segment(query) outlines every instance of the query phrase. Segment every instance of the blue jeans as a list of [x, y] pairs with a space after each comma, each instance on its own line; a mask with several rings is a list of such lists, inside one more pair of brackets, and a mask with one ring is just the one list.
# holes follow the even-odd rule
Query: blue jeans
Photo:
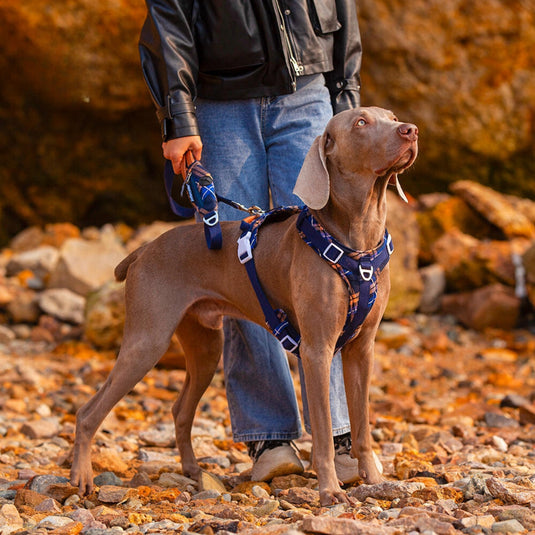
[[[281, 96], [224, 101], [196, 99], [196, 112], [203, 143], [202, 162], [214, 177], [216, 193], [248, 206], [257, 205], [264, 209], [270, 208], [270, 194], [273, 206], [303, 204], [292, 192], [305, 156], [315, 137], [321, 134], [332, 113], [329, 95], [322, 75], [311, 75], [298, 79], [298, 89], [295, 93]], [[247, 442], [269, 439], [292, 440], [301, 435], [301, 422], [293, 383], [285, 353], [276, 338], [263, 328], [251, 322], [227, 318], [225, 322], [225, 337], [224, 358], [227, 395], [232, 425], [234, 440]], [[341, 358], [339, 354], [334, 357], [331, 373], [330, 403], [334, 436], [350, 431], [343, 379]], [[219, 211], [222, 220], [241, 220], [246, 214], [220, 202]], [[304, 384], [301, 380], [305, 429], [310, 433], [310, 426]]]

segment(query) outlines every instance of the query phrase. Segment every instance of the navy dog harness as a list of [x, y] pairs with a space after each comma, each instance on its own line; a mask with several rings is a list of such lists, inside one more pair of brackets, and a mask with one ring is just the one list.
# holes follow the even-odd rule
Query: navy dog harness
[[348, 311], [345, 324], [336, 344], [336, 352], [354, 338], [371, 310], [377, 295], [377, 278], [388, 262], [393, 250], [391, 237], [386, 229], [382, 242], [375, 248], [368, 251], [354, 251], [337, 242], [319, 223], [306, 206], [277, 208], [253, 218], [248, 218], [242, 221], [241, 226], [242, 233], [238, 241], [238, 256], [241, 263], [245, 265], [250, 280], [263, 311], [267, 326], [280, 342], [285, 350], [299, 356], [300, 334], [287, 320], [287, 314], [281, 309], [273, 309], [263, 290], [256, 271], [252, 252], [257, 244], [259, 228], [263, 223], [281, 221], [295, 214], [299, 214], [296, 225], [299, 234], [304, 241], [341, 276], [348, 289], [349, 295]]

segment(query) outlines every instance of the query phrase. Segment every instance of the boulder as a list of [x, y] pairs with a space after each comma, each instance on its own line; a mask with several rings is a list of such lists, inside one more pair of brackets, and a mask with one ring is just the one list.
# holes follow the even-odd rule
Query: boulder
[[502, 230], [506, 237], [510, 239], [521, 237], [531, 239], [535, 238], [535, 226], [523, 213], [519, 211], [509, 202], [505, 196], [494, 190], [473, 181], [458, 181], [451, 185], [451, 190], [457, 195], [463, 199], [473, 208], [490, 222]]
[[48, 289], [40, 293], [38, 297], [38, 304], [41, 310], [47, 314], [63, 321], [75, 324], [82, 324], [84, 320], [84, 311], [86, 300], [84, 297], [66, 288], [55, 288]]
[[488, 328], [496, 328], [506, 330], [510, 330], [516, 327], [519, 318], [521, 302], [512, 288], [499, 284], [493, 284], [473, 291], [456, 294], [445, 295], [442, 300], [442, 312], [452, 314], [466, 327], [481, 330]]
[[414, 312], [419, 305], [422, 288], [422, 281], [417, 268], [418, 260], [419, 232], [414, 209], [402, 201], [394, 193], [387, 191], [388, 204], [387, 227], [391, 235], [394, 246], [394, 252], [390, 259], [390, 269], [391, 289], [389, 301], [385, 313], [385, 318], [392, 319]]
[[50, 276], [49, 288], [66, 288], [83, 296], [89, 292], [98, 288], [107, 282], [114, 279], [113, 271], [115, 267], [126, 255], [126, 251], [120, 243], [112, 241], [88, 241], [81, 239], [74, 238], [66, 241], [60, 249], [60, 258], [55, 269]]
[[497, 282], [515, 286], [515, 272], [512, 257], [513, 250], [524, 249], [527, 244], [523, 241], [480, 241], [454, 228], [442, 236], [431, 247], [434, 260], [444, 268], [446, 275], [448, 290], [464, 291], [480, 287]]
[[124, 323], [125, 312], [124, 307], [124, 283], [118, 283], [114, 281], [109, 281], [101, 287], [88, 295], [85, 313], [85, 318], [84, 333], [87, 340], [98, 349], [112, 349], [117, 348], [121, 345]]

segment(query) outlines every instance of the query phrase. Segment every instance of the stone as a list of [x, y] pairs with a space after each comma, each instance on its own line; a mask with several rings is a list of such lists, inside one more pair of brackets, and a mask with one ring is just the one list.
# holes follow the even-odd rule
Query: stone
[[294, 505], [299, 505], [306, 504], [315, 505], [313, 504], [319, 505], [319, 491], [307, 488], [295, 487], [286, 490], [282, 490], [279, 495], [280, 498]]
[[523, 486], [517, 485], [511, 482], [499, 480], [498, 478], [492, 477], [486, 480], [486, 486], [490, 494], [495, 498], [501, 499], [503, 502], [511, 504], [526, 504], [535, 503], [535, 489], [529, 489]]
[[55, 418], [45, 418], [38, 420], [26, 421], [21, 428], [21, 432], [32, 439], [45, 438], [50, 438], [56, 436], [59, 432], [60, 428], [58, 419], [54, 417]]
[[223, 494], [227, 490], [225, 486], [219, 478], [215, 475], [202, 469], [199, 479], [199, 490], [215, 490]]
[[88, 509], [78, 508], [71, 512], [67, 513], [66, 516], [76, 522], [80, 522], [83, 526], [84, 533], [91, 529], [106, 529], [106, 525], [100, 521], [96, 520], [92, 513]]
[[177, 488], [180, 490], [186, 490], [190, 487], [197, 487], [197, 482], [194, 480], [183, 475], [171, 472], [165, 472], [160, 475], [158, 481], [158, 485], [167, 488]]
[[512, 258], [512, 253], [516, 246], [514, 241], [481, 241], [456, 229], [454, 229], [442, 235], [431, 247], [434, 261], [444, 267], [448, 288], [452, 291], [463, 291], [481, 287], [493, 283], [502, 283], [513, 286], [515, 282], [515, 270]]
[[516, 534], [525, 532], [525, 528], [518, 520], [514, 519], [497, 522], [492, 525], [491, 529], [493, 533], [509, 533]]
[[6, 272], [7, 276], [13, 276], [24, 270], [29, 270], [37, 277], [42, 279], [48, 276], [54, 269], [59, 258], [59, 252], [55, 247], [44, 245], [39, 247], [13, 255], [6, 267]]
[[68, 483], [69, 481], [66, 477], [51, 475], [39, 475], [31, 480], [29, 486], [30, 490], [34, 491], [40, 494], [47, 495], [49, 490], [51, 486], [61, 484]]
[[395, 529], [388, 526], [382, 526], [364, 521], [341, 518], [334, 518], [326, 516], [309, 516], [301, 521], [301, 530], [308, 533], [331, 535], [394, 535], [400, 532]]
[[86, 296], [91, 291], [114, 279], [114, 268], [126, 255], [125, 249], [119, 242], [105, 241], [88, 241], [81, 239], [73, 238], [66, 241], [60, 249], [60, 258], [55, 269], [50, 276], [49, 288], [66, 288], [82, 296]]
[[37, 301], [39, 306], [43, 312], [63, 321], [78, 325], [84, 323], [84, 312], [86, 301], [84, 297], [66, 288], [56, 288], [43, 291], [39, 296]]
[[125, 312], [124, 295], [124, 283], [120, 283], [113, 281], [109, 281], [96, 290], [88, 294], [85, 311], [84, 334], [88, 341], [94, 346], [99, 349], [111, 349], [118, 348], [121, 344], [123, 332]]
[[267, 499], [261, 499], [257, 506], [248, 509], [248, 512], [252, 513], [255, 517], [261, 518], [270, 515], [279, 509], [280, 504], [277, 500]]
[[488, 427], [495, 428], [499, 428], [518, 427], [519, 423], [515, 420], [509, 417], [499, 413], [495, 412], [487, 412], [484, 416], [485, 422]]
[[103, 485], [100, 489], [98, 493], [98, 498], [101, 502], [106, 503], [119, 503], [123, 501], [131, 491], [130, 489], [124, 487], [120, 487], [113, 485]]
[[390, 269], [391, 289], [388, 304], [384, 315], [387, 320], [400, 317], [415, 311], [419, 305], [422, 288], [422, 283], [418, 267], [419, 231], [414, 210], [400, 199], [393, 192], [387, 191], [387, 198], [388, 208], [386, 225], [391, 235], [394, 246], [394, 252], [389, 259]]
[[4, 535], [8, 535], [17, 531], [22, 530], [24, 523], [16, 507], [12, 504], [3, 504], [0, 509], [0, 532]]
[[109, 448], [100, 448], [97, 452], [92, 455], [92, 463], [94, 470], [99, 472], [110, 471], [121, 477], [126, 477], [129, 471], [129, 467], [127, 463], [122, 460], [119, 454], [115, 449]]
[[373, 485], [369, 485], [363, 484], [350, 490], [350, 495], [363, 502], [366, 498], [370, 497], [383, 500], [393, 500], [397, 498], [402, 498], [424, 488], [426, 486], [422, 483], [416, 482], [394, 481], [385, 481], [381, 483]]
[[8, 327], [4, 325], [0, 325], [0, 344], [8, 344], [14, 340], [15, 340], [16, 336], [14, 331]]
[[7, 304], [6, 308], [10, 318], [13, 323], [36, 323], [39, 317], [40, 312], [37, 301], [37, 296], [35, 291], [28, 289], [19, 289], [16, 293], [15, 297]]
[[420, 269], [419, 272], [423, 283], [422, 293], [418, 310], [425, 314], [429, 314], [437, 312], [440, 309], [441, 299], [446, 289], [446, 279], [445, 270], [440, 264], [431, 264]]
[[501, 284], [494, 284], [469, 292], [445, 295], [442, 300], [442, 312], [453, 315], [464, 325], [472, 329], [481, 330], [488, 328], [497, 328], [505, 330], [512, 330], [518, 322], [520, 310], [520, 300], [516, 297], [513, 289]]
[[123, 484], [122, 480], [118, 476], [112, 472], [106, 471], [96, 476], [93, 481], [95, 485], [100, 487], [106, 485], [118, 486], [122, 486]]
[[490, 188], [474, 181], [463, 180], [454, 183], [449, 187], [455, 194], [461, 197], [483, 216], [496, 226], [502, 230], [507, 238], [513, 238], [522, 237], [530, 239], [535, 238], [535, 226], [527, 217], [512, 206], [505, 196]]
[[62, 509], [59, 503], [55, 499], [51, 498], [46, 498], [34, 507], [35, 511], [49, 513], [62, 513]]

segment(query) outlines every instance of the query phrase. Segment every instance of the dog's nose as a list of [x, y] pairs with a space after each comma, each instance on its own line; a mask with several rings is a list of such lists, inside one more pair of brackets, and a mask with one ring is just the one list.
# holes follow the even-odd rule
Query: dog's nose
[[404, 123], [399, 125], [397, 130], [399, 134], [403, 137], [413, 141], [417, 140], [418, 136], [418, 129], [416, 125], [409, 123]]

